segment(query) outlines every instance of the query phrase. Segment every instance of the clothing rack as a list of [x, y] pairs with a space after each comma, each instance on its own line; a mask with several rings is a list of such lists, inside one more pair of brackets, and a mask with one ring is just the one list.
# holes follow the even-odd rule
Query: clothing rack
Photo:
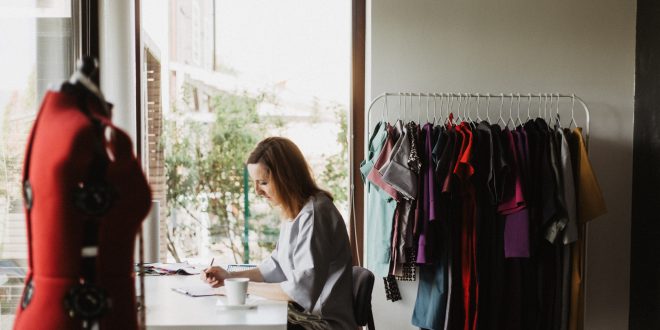
[[[460, 121], [485, 120], [496, 122], [501, 125], [507, 126], [511, 123], [515, 126], [533, 117], [543, 117], [549, 124], [552, 120], [564, 127], [580, 127], [575, 117], [575, 107], [576, 103], [583, 109], [584, 113], [584, 140], [587, 151], [589, 146], [590, 120], [590, 114], [587, 104], [579, 97], [574, 94], [548, 93], [471, 93], [449, 92], [440, 93], [432, 92], [387, 92], [379, 95], [370, 102], [367, 112], [365, 148], [365, 158], [369, 150], [368, 144], [372, 133], [371, 111], [378, 102], [383, 103], [381, 117], [384, 122], [390, 119], [391, 105], [397, 114], [396, 119], [415, 119], [420, 125], [423, 119], [421, 115], [426, 114], [426, 122], [442, 124], [452, 120]], [[582, 228], [584, 233], [584, 251], [582, 257], [582, 290], [586, 295], [587, 261], [587, 253], [588, 223], [584, 223]], [[562, 121], [559, 114], [570, 110], [570, 122], [565, 126], [561, 125]], [[586, 299], [583, 298], [583, 308], [582, 313], [586, 312]], [[484, 109], [486, 116], [482, 117]], [[414, 118], [414, 111], [418, 112]]]
[[[577, 125], [575, 118], [575, 101], [584, 109], [585, 121], [584, 129], [585, 143], [588, 149], [589, 143], [590, 121], [590, 112], [585, 102], [579, 97], [574, 94], [546, 93], [453, 93], [397, 92], [386, 92], [373, 99], [368, 107], [367, 116], [367, 137], [371, 136], [371, 112], [374, 106], [378, 101], [383, 100], [383, 118], [387, 118], [389, 114], [388, 105], [388, 99], [396, 97], [394, 105], [398, 104], [398, 109], [403, 111], [404, 120], [409, 109], [411, 113], [417, 108], [417, 118], [420, 123], [422, 111], [426, 111], [426, 120], [430, 122], [430, 112], [433, 111], [433, 118], [437, 119], [437, 112], [442, 116], [443, 111], [448, 114], [456, 110], [458, 120], [469, 118], [474, 114], [480, 119], [480, 111], [486, 106], [486, 118], [493, 111], [497, 112], [498, 117], [493, 117], [506, 123], [518, 119], [526, 114], [528, 118], [535, 114], [540, 117], [552, 119], [552, 112], [558, 115], [561, 109], [562, 100], [571, 101], [563, 103], [564, 108], [570, 106], [570, 121], [568, 126]], [[509, 115], [505, 122], [502, 115]], [[520, 107], [522, 102], [526, 102], [526, 106]], [[515, 110], [516, 118], [512, 117]], [[491, 106], [495, 108], [491, 111]]]

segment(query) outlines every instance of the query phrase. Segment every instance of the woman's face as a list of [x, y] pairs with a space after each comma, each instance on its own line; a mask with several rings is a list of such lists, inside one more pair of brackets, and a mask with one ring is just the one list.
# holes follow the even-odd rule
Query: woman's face
[[254, 183], [257, 195], [262, 196], [268, 200], [272, 204], [270, 205], [276, 206], [280, 204], [280, 201], [275, 191], [274, 185], [275, 184], [271, 182], [269, 173], [266, 167], [260, 163], [255, 164], [248, 164], [247, 167], [250, 176]]

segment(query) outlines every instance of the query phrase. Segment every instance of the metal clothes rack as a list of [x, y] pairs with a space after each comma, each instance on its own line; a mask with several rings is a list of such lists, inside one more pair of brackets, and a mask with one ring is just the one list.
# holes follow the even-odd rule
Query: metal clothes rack
[[[437, 119], [436, 111], [439, 111], [441, 119], [444, 110], [447, 114], [456, 112], [458, 121], [471, 117], [473, 111], [480, 120], [480, 110], [486, 107], [486, 114], [488, 119], [491, 103], [497, 113], [498, 117], [494, 118], [506, 123], [510, 121], [520, 120], [520, 115], [529, 117], [536, 112], [537, 117], [543, 117], [551, 120], [555, 120], [552, 114], [559, 114], [561, 107], [561, 100], [567, 100], [571, 103], [564, 103], [564, 108], [570, 106], [570, 121], [568, 126], [577, 125], [575, 118], [575, 105], [576, 101], [584, 111], [585, 121], [584, 129], [585, 133], [585, 143], [588, 148], [590, 127], [590, 112], [585, 102], [579, 97], [574, 94], [546, 93], [496, 93], [434, 93], [412, 92], [386, 92], [373, 99], [368, 107], [366, 124], [367, 142], [371, 134], [371, 112], [375, 104], [382, 99], [384, 106], [382, 114], [384, 118], [389, 117], [388, 99], [395, 98], [393, 105], [399, 104], [398, 108], [403, 111], [404, 120], [410, 104], [410, 112], [415, 111], [415, 104], [417, 104], [417, 118], [419, 124], [422, 111], [426, 111], [426, 120], [430, 122], [430, 111], [433, 111], [433, 118]], [[526, 107], [521, 108], [521, 102], [526, 102]], [[502, 115], [509, 115], [505, 122]], [[515, 110], [516, 118], [512, 118]]]
[[[376, 97], [370, 102], [367, 112], [367, 119], [365, 123], [367, 135], [365, 141], [365, 160], [369, 151], [368, 143], [371, 137], [371, 112], [375, 104], [382, 100], [383, 108], [382, 119], [387, 121], [389, 114], [388, 100], [394, 98], [394, 106], [398, 105], [398, 110], [404, 113], [397, 113], [397, 118], [405, 121], [408, 111], [413, 112], [417, 110], [417, 124], [422, 122], [422, 112], [426, 111], [426, 122], [443, 123], [450, 115], [455, 113], [457, 122], [474, 119], [491, 121], [490, 112], [490, 105], [494, 104], [497, 117], [493, 117], [499, 124], [507, 126], [511, 123], [515, 126], [522, 123], [521, 112], [523, 117], [527, 115], [524, 120], [531, 118], [534, 110], [537, 117], [545, 118], [549, 123], [553, 120], [561, 123], [559, 114], [561, 109], [565, 109], [570, 106], [570, 121], [567, 127], [579, 127], [575, 118], [575, 103], [579, 104], [584, 112], [584, 141], [588, 152], [589, 147], [590, 113], [586, 103], [579, 97], [574, 94], [545, 93], [465, 93], [447, 92], [443, 93], [427, 92], [386, 92]], [[582, 255], [582, 274], [581, 283], [584, 297], [586, 297], [587, 259], [588, 223], [582, 224], [584, 233], [584, 251]], [[482, 119], [480, 111], [486, 106], [486, 117]], [[583, 298], [583, 313], [586, 312], [586, 299]], [[562, 100], [571, 102], [570, 103], [563, 102], [563, 108], [560, 104]], [[538, 103], [533, 109], [534, 99]], [[433, 122], [430, 115], [431, 110], [433, 114]], [[440, 114], [440, 122], [437, 115], [438, 110]], [[521, 108], [521, 102], [526, 105]], [[446, 115], [443, 118], [443, 108]]]

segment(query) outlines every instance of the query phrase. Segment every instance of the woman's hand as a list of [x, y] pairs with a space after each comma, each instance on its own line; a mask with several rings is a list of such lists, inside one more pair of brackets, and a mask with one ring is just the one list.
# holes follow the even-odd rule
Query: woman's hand
[[229, 277], [229, 272], [223, 268], [218, 266], [214, 266], [206, 269], [201, 273], [202, 280], [210, 285], [215, 288], [219, 287], [224, 285], [224, 280]]

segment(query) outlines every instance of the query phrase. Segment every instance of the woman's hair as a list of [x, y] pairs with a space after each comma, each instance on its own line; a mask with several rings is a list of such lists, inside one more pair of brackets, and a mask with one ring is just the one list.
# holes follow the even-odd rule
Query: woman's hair
[[280, 137], [270, 137], [259, 142], [247, 159], [247, 164], [261, 164], [266, 167], [270, 181], [281, 203], [282, 208], [286, 216], [292, 219], [295, 218], [309, 198], [313, 195], [320, 192], [332, 199], [331, 194], [326, 191], [319, 188], [315, 182], [310, 168], [300, 150], [293, 142], [286, 138]]

